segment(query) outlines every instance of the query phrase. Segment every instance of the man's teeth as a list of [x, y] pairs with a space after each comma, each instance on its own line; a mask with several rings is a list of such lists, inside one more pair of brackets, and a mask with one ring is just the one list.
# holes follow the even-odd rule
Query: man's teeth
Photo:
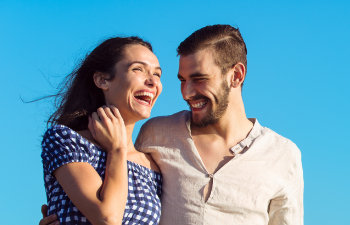
[[203, 107], [206, 103], [207, 102], [198, 102], [200, 103], [191, 104], [192, 108], [199, 108]]

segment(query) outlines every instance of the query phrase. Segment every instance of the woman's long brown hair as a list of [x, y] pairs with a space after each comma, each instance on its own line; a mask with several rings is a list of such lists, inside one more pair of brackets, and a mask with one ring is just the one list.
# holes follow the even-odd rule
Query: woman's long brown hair
[[123, 56], [123, 51], [127, 45], [138, 44], [145, 46], [152, 52], [152, 45], [138, 37], [114, 37], [106, 40], [94, 49], [73, 72], [69, 74], [63, 82], [58, 92], [55, 96], [55, 105], [57, 109], [49, 118], [48, 123], [47, 121], [48, 126], [57, 124], [61, 124], [67, 126], [76, 131], [87, 129], [89, 115], [105, 104], [105, 100], [102, 90], [95, 86], [93, 75], [97, 72], [105, 73], [109, 75], [109, 80], [113, 79], [115, 75], [115, 65]]

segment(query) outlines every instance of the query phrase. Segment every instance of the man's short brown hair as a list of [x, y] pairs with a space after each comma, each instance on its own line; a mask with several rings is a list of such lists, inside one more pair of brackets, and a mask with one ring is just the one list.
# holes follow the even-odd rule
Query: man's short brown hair
[[213, 25], [204, 27], [198, 30], [193, 33], [187, 38], [178, 46], [177, 51], [178, 55], [182, 56], [186, 56], [194, 53], [200, 50], [208, 48], [212, 48], [213, 50], [215, 63], [221, 68], [222, 74], [226, 74], [229, 69], [239, 62], [241, 62], [247, 69], [247, 57], [246, 59], [247, 51], [246, 46], [238, 28], [235, 28], [229, 25]]

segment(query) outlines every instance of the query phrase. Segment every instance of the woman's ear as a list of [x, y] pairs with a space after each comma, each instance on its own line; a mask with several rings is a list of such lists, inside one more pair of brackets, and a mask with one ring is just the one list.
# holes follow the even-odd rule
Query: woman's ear
[[108, 78], [107, 74], [100, 72], [95, 72], [93, 76], [94, 82], [97, 87], [105, 91], [108, 90], [109, 87], [107, 78]]
[[241, 63], [239, 61], [233, 68], [233, 76], [231, 78], [231, 87], [232, 87], [236, 88], [241, 86], [244, 81], [245, 77], [246, 70], [245, 66]]

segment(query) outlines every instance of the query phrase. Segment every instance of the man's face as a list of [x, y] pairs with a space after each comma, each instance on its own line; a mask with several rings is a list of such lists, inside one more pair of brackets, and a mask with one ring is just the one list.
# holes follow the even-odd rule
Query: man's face
[[181, 82], [181, 90], [183, 98], [189, 104], [192, 114], [192, 124], [201, 127], [216, 123], [222, 117], [226, 110], [228, 105], [228, 96], [230, 92], [230, 88], [219, 67], [215, 63], [211, 50], [205, 49], [190, 55], [180, 57], [178, 78]]

